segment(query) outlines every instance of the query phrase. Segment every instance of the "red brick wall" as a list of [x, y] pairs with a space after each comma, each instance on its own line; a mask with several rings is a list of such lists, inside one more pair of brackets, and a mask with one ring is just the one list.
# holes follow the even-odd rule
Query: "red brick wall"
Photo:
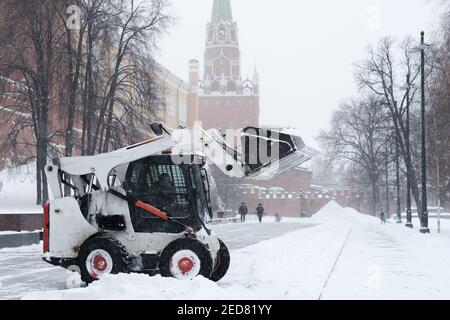
[[[270, 180], [266, 181], [258, 181], [256, 184], [259, 186], [268, 188], [272, 187], [276, 187], [280, 186], [284, 188], [286, 192], [296, 192], [302, 190], [307, 192], [311, 191], [312, 171], [293, 169], [282, 174]], [[252, 183], [250, 180], [247, 182]]]
[[202, 123], [203, 128], [207, 129], [214, 128], [219, 128], [224, 130], [229, 129], [238, 129], [250, 126], [258, 126], [259, 122], [259, 96], [199, 96], [199, 119]]
[[43, 225], [43, 221], [42, 214], [0, 214], [0, 231], [30, 231], [41, 230]]
[[[306, 192], [311, 191], [311, 186], [312, 172], [305, 170], [291, 170], [270, 180], [262, 181], [247, 179], [231, 179], [219, 172], [214, 166], [210, 173], [215, 177], [219, 195], [224, 203], [225, 209], [235, 211], [236, 213], [242, 201], [246, 203], [251, 213], [255, 210], [258, 203], [262, 203], [266, 210], [267, 214], [272, 215], [278, 213], [283, 216], [288, 216], [292, 217], [299, 216], [300, 212], [300, 198], [295, 194], [302, 190]], [[282, 195], [275, 196], [271, 194], [269, 199], [266, 198], [266, 193], [259, 193], [259, 189], [255, 187], [262, 187], [268, 189], [272, 187], [282, 187], [286, 193]], [[249, 187], [254, 185], [255, 188]]]

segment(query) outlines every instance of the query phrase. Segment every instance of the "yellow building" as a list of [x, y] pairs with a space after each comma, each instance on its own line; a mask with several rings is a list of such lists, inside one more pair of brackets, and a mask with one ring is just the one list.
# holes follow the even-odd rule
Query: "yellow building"
[[199, 67], [199, 62], [196, 60], [191, 60], [189, 64], [189, 83], [183, 80], [161, 65], [157, 65], [156, 75], [160, 84], [160, 105], [157, 115], [162, 123], [170, 129], [175, 129], [181, 127], [191, 128], [196, 120], [198, 119], [198, 87], [199, 75], [198, 71]]

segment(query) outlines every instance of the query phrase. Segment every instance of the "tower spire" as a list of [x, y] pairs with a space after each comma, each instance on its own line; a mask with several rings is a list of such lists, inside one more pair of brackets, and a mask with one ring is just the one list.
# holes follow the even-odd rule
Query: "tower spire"
[[231, 22], [232, 20], [232, 12], [231, 7], [230, 0], [214, 0], [213, 10], [211, 19], [213, 23], [224, 22]]

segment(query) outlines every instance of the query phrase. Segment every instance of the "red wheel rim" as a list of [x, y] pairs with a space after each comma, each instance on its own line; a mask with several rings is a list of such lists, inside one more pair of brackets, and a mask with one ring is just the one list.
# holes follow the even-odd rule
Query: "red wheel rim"
[[201, 267], [201, 261], [197, 254], [191, 250], [181, 250], [176, 252], [171, 258], [169, 262], [169, 266], [172, 276], [178, 279], [192, 279], [196, 277], [200, 273]]
[[86, 259], [86, 268], [88, 272], [94, 279], [98, 279], [104, 275], [111, 273], [113, 268], [113, 261], [111, 255], [106, 251], [102, 249], [95, 249], [90, 253]]
[[193, 263], [192, 259], [191, 259], [187, 257], [183, 257], [183, 258], [179, 260], [178, 265], [179, 269], [184, 273], [187, 273], [191, 271], [193, 267], [194, 263]]
[[93, 265], [94, 263], [93, 267], [98, 271], [101, 272], [105, 271], [108, 265], [106, 260], [103, 256], [99, 255], [98, 255], [94, 258]]

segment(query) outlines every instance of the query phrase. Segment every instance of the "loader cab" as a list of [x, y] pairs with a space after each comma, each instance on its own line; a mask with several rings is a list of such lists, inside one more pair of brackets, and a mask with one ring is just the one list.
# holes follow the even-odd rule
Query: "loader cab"
[[[202, 168], [203, 164], [174, 164], [170, 155], [160, 155], [149, 157], [130, 163], [127, 169], [123, 186], [128, 194], [165, 212], [170, 216], [198, 231], [212, 215], [209, 203], [209, 186], [206, 174]], [[129, 204], [129, 209], [134, 231], [138, 233], [160, 232], [169, 233], [178, 233], [184, 231], [183, 227], [163, 220], [150, 214], [144, 210]], [[198, 160], [192, 163], [199, 163]]]

